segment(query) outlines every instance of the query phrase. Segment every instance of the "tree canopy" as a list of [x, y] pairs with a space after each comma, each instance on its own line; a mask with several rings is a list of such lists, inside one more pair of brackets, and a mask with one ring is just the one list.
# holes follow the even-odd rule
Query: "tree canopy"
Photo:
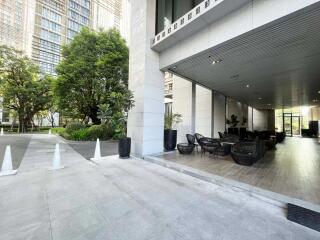
[[33, 118], [35, 114], [48, 108], [51, 101], [52, 94], [51, 93], [51, 78], [48, 76], [40, 76], [38, 67], [27, 57], [22, 52], [6, 46], [0, 46], [0, 93], [3, 98], [3, 108], [16, 112], [19, 119], [19, 128], [20, 132], [26, 132], [28, 125], [32, 124]]
[[[106, 31], [95, 31], [84, 27], [79, 34], [77, 34], [71, 42], [63, 47], [62, 53], [63, 59], [58, 65], [56, 70], [58, 76], [54, 85], [54, 91], [59, 111], [71, 117], [85, 118], [89, 117], [95, 125], [101, 123], [99, 115], [101, 111], [110, 112], [111, 115], [122, 111], [126, 111], [132, 106], [132, 94], [128, 89], [127, 85], [128, 81], [128, 64], [129, 52], [125, 42], [121, 37], [118, 31], [114, 29]], [[99, 110], [99, 106], [103, 106], [104, 109]]]

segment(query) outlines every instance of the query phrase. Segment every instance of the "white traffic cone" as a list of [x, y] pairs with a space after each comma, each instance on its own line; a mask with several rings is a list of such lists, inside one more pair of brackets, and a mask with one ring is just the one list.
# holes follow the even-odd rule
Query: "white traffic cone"
[[94, 157], [90, 159], [93, 160], [100, 160], [101, 158], [100, 144], [99, 137], [96, 142]]
[[55, 170], [62, 169], [66, 166], [61, 165], [61, 161], [60, 150], [59, 143], [56, 143], [54, 155], [52, 166], [52, 167], [48, 169], [51, 170]]
[[12, 161], [11, 151], [11, 147], [8, 145], [7, 144], [4, 157], [1, 169], [0, 176], [4, 176], [13, 175], [17, 173], [17, 170], [13, 170]]
[[52, 135], [51, 129], [49, 129], [49, 133], [47, 134]]
[[4, 135], [4, 131], [2, 127], [1, 130], [1, 131], [0, 135], [3, 136]]

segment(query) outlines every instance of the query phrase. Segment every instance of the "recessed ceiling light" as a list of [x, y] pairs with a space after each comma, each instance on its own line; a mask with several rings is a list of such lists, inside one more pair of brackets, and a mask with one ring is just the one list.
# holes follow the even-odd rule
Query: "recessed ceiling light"
[[238, 79], [239, 78], [239, 74], [235, 75], [234, 75], [229, 78], [233, 79]]
[[260, 100], [262, 100], [262, 97], [257, 98]]
[[314, 99], [313, 102], [318, 102], [318, 99]]
[[320, 95], [320, 90], [318, 92]]
[[271, 106], [270, 102], [269, 104], [266, 105]]
[[250, 88], [250, 85], [248, 84], [247, 83], [246, 88]]
[[218, 60], [214, 60], [212, 63], [212, 65], [214, 65], [218, 63], [221, 63], [223, 61], [220, 59], [216, 59]]
[[174, 66], [173, 65], [173, 69], [176, 69], [178, 67]]

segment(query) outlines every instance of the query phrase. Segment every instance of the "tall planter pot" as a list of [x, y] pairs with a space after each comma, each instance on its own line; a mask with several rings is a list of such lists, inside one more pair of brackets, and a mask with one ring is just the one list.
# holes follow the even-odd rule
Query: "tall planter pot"
[[119, 157], [122, 158], [128, 158], [130, 157], [131, 147], [131, 138], [125, 137], [127, 138], [124, 138], [120, 139], [118, 145], [118, 149]]
[[177, 141], [177, 130], [165, 129], [164, 132], [164, 146], [165, 150], [169, 151], [173, 151], [176, 147]]

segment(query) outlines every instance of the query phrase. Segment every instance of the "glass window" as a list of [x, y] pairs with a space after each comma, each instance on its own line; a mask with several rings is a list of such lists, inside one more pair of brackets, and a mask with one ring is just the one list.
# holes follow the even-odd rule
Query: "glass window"
[[156, 34], [160, 32], [171, 25], [174, 22], [203, 1], [204, 0], [158, 0], [157, 2], [156, 29]]

